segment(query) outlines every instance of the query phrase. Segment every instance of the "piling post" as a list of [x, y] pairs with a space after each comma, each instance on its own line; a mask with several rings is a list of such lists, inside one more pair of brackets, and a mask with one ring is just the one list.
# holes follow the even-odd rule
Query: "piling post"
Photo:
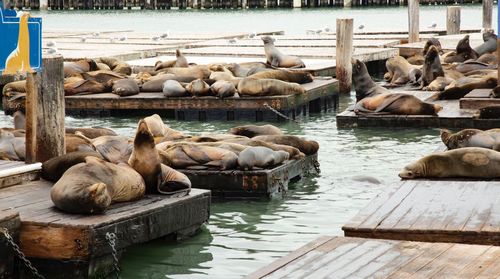
[[485, 29], [491, 29], [492, 27], [492, 16], [493, 4], [493, 0], [483, 0], [482, 3], [483, 16], [483, 20], [482, 27]]
[[419, 0], [408, 0], [408, 25], [409, 29], [408, 38], [408, 42], [411, 43], [418, 42], [419, 40]]
[[64, 119], [65, 113], [64, 92], [63, 79], [64, 81], [63, 64], [63, 57], [60, 55], [44, 57], [42, 61], [43, 68], [40, 73], [28, 73], [27, 78], [26, 117], [26, 163], [43, 162], [51, 158], [65, 154], [65, 134]]
[[460, 17], [460, 13], [461, 7], [459, 6], [449, 6], [451, 7], [447, 7], [447, 21], [446, 23], [447, 35], [458, 34], [460, 33], [460, 21], [461, 21]]
[[350, 93], [352, 84], [352, 66], [351, 61], [353, 50], [353, 18], [347, 18], [345, 19], [337, 19], [336, 24], [336, 77], [339, 81], [339, 93]]
[[302, 4], [302, 1], [300, 0], [293, 0], [293, 8], [301, 8]]
[[346, 7], [352, 7], [352, 0], [344, 0], [343, 4], [345, 8]]
[[40, 2], [39, 9], [42, 10], [48, 10], [48, 0], [40, 0], [39, 4]]

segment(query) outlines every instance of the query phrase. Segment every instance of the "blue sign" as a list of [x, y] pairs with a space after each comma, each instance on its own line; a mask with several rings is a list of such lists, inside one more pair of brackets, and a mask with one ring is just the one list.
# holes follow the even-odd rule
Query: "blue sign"
[[42, 18], [31, 18], [29, 13], [23, 12], [18, 12], [8, 9], [3, 9], [3, 4], [0, 0], [0, 73], [3, 75], [11, 74], [32, 72], [41, 70], [42, 52]]

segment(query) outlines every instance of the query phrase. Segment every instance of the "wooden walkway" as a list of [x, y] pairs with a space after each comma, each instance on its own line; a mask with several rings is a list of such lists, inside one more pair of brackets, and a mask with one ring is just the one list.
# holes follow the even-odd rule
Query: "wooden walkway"
[[41, 169], [41, 163], [29, 164], [28, 165], [23, 162], [17, 161], [10, 161], [0, 160], [0, 189], [14, 185], [26, 182], [35, 180], [39, 178]]
[[402, 182], [392, 186], [373, 200], [342, 228], [346, 236], [434, 242], [448, 242], [490, 245], [500, 245], [500, 181], [462, 181], [440, 180], [411, 180]]
[[465, 96], [459, 100], [459, 104], [461, 109], [479, 109], [490, 106], [496, 105], [500, 105], [500, 98], [493, 98], [490, 96], [493, 90], [489, 89], [475, 89]]
[[[272, 36], [276, 39], [275, 46], [280, 48], [284, 47], [319, 48], [329, 47], [334, 48], [336, 47], [336, 42], [335, 38], [327, 39], [317, 39], [313, 37], [309, 39], [307, 35], [302, 39], [298, 40], [294, 39], [290, 39], [286, 36]], [[231, 42], [227, 39], [221, 40], [212, 40], [187, 44], [187, 47], [191, 48], [196, 47], [263, 47], [263, 41], [259, 38], [255, 38], [253, 39], [246, 39], [236, 40], [236, 42]], [[373, 40], [361, 39], [363, 40], [353, 39], [353, 46], [357, 48], [379, 48], [392, 47], [400, 44], [400, 40]]]
[[88, 95], [78, 95], [66, 97], [66, 113], [73, 115], [105, 115], [135, 112], [149, 114], [153, 111], [160, 111], [166, 117], [181, 120], [239, 120], [248, 119], [256, 121], [278, 121], [282, 119], [269, 109], [266, 105], [275, 109], [288, 116], [293, 118], [313, 112], [318, 112], [335, 107], [338, 93], [338, 81], [333, 79], [319, 80], [303, 85], [307, 93], [303, 95], [298, 94], [294, 95], [261, 97], [247, 97], [219, 99], [215, 97], [201, 97], [197, 98], [187, 97], [177, 97], [165, 98], [163, 93], [141, 93], [137, 95], [126, 97], [120, 97], [111, 93], [107, 93]]
[[[455, 51], [458, 43], [466, 34], [461, 34], [457, 35], [450, 35], [436, 36], [435, 38], [439, 39], [442, 47], [443, 51], [447, 52], [450, 51]], [[417, 54], [421, 54], [424, 46], [426, 42], [422, 40], [421, 42], [397, 45], [394, 47], [399, 49], [400, 55], [407, 57], [407, 56], [411, 56]], [[479, 33], [468, 33], [470, 36], [470, 47], [475, 48], [483, 43], [482, 35]]]
[[316, 279], [327, 278], [461, 278], [465, 279], [474, 278], [498, 278], [500, 274], [500, 247], [481, 245], [473, 245], [442, 243], [432, 243], [382, 240], [365, 239], [346, 237], [333, 237], [323, 236], [309, 243], [299, 249], [246, 277], [247, 279], [266, 278], [312, 278]]
[[104, 215], [80, 215], [63, 213], [55, 208], [50, 198], [51, 183], [43, 181], [34, 181], [29, 183], [5, 188], [0, 190], [0, 215], [8, 211], [15, 211], [19, 212], [22, 225], [20, 236], [20, 245], [23, 251], [46, 278], [85, 278], [98, 274], [108, 274], [112, 266], [110, 245], [106, 239], [106, 233], [115, 233], [117, 238], [116, 243], [116, 249], [120, 252], [125, 248], [131, 245], [170, 235], [182, 235], [192, 233], [208, 220], [210, 211], [210, 192], [206, 190], [193, 189], [188, 196], [180, 198], [169, 198], [159, 195], [149, 195], [138, 201], [113, 205]]
[[317, 162], [317, 153], [306, 157], [300, 160], [290, 160], [272, 169], [263, 170], [247, 171], [234, 170], [222, 171], [179, 170], [188, 176], [192, 183], [193, 187], [211, 190], [212, 196], [224, 198], [260, 198], [265, 197], [269, 198], [280, 197], [284, 197], [288, 191], [288, 186], [291, 181], [297, 180], [314, 171], [314, 167]]

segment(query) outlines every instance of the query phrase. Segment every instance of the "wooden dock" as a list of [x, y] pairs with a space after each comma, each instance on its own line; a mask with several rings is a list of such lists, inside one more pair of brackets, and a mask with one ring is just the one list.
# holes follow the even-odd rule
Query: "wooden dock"
[[500, 274], [500, 247], [484, 245], [476, 245], [380, 240], [345, 237], [335, 237], [323, 236], [309, 243], [295, 251], [246, 277], [247, 279], [266, 278], [402, 278], [498, 278]]
[[[288, 38], [288, 36], [273, 36], [276, 40], [274, 44], [275, 46], [280, 48], [284, 47], [319, 48], [323, 48], [327, 47], [334, 48], [336, 47], [336, 41], [335, 37], [325, 38], [319, 39], [306, 35], [301, 39]], [[263, 47], [263, 42], [259, 37], [251, 39], [242, 39], [231, 42], [226, 39], [211, 40], [207, 41], [190, 43], [186, 44], [187, 48], [216, 47]], [[400, 40], [392, 39], [383, 40], [381, 39], [376, 40], [360, 39], [353, 39], [353, 46], [357, 48], [382, 48], [393, 47], [400, 44]]]
[[[298, 94], [294, 95], [261, 97], [247, 97], [219, 99], [215, 97], [201, 97], [197, 98], [187, 97], [177, 97], [165, 98], [163, 93], [142, 93], [133, 96], [123, 97], [110, 93], [69, 96], [65, 98], [66, 104], [66, 113], [72, 115], [108, 115], [134, 112], [151, 114], [152, 111], [160, 112], [164, 117], [182, 120], [237, 120], [248, 119], [256, 121], [278, 121], [282, 118], [273, 112], [270, 107], [289, 117], [293, 118], [325, 110], [336, 106], [337, 98], [338, 82], [333, 79], [319, 80], [303, 85], [307, 93], [303, 95]], [[8, 106], [14, 108], [15, 103]]]
[[14, 161], [10, 161], [0, 160], [0, 189], [14, 185], [24, 183], [30, 181], [36, 180], [40, 177], [41, 165], [40, 163], [30, 164], [25, 164], [24, 162]]
[[490, 106], [495, 105], [500, 105], [500, 98], [491, 98], [492, 89], [475, 89], [468, 94], [461, 98], [459, 102], [460, 109], [479, 109]]
[[192, 183], [193, 187], [211, 190], [212, 196], [223, 198], [260, 198], [264, 197], [269, 198], [280, 197], [284, 197], [288, 191], [288, 186], [291, 181], [297, 180], [309, 173], [314, 172], [315, 164], [317, 164], [317, 153], [306, 157], [300, 160], [290, 160], [272, 169], [248, 171], [232, 170], [225, 171], [185, 170], [178, 169], [188, 176]]
[[374, 199], [342, 228], [346, 236], [432, 242], [448, 242], [489, 245], [500, 245], [500, 181], [472, 181], [434, 180], [409, 180], [395, 184]]
[[[458, 43], [466, 34], [461, 34], [457, 35], [448, 35], [438, 36], [434, 37], [440, 41], [442, 48], [444, 52], [455, 51]], [[397, 45], [392, 47], [398, 48], [401, 56], [407, 57], [412, 56], [416, 54], [421, 54], [424, 46], [426, 42], [424, 41], [419, 41], [421, 42], [403, 44]], [[470, 37], [470, 47], [474, 48], [482, 44], [483, 42], [482, 36], [480, 32], [476, 33], [467, 33]]]
[[80, 215], [63, 213], [55, 208], [50, 198], [51, 183], [44, 181], [34, 181], [26, 184], [13, 186], [0, 190], [0, 216], [9, 212], [19, 212], [22, 225], [20, 233], [20, 246], [23, 252], [46, 278], [88, 278], [97, 275], [101, 276], [111, 273], [112, 259], [110, 244], [106, 239], [106, 233], [116, 233], [116, 248], [120, 254], [128, 246], [170, 235], [181, 237], [192, 233], [208, 220], [210, 213], [210, 191], [197, 189], [193, 189], [189, 195], [181, 198], [170, 198], [160, 195], [147, 195], [139, 201], [115, 204], [102, 215]]

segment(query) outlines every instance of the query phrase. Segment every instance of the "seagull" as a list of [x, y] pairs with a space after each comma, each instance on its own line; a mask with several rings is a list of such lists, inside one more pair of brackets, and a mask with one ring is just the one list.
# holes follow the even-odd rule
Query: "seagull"
[[326, 25], [323, 29], [324, 32], [331, 32], [331, 29], [327, 26]]
[[118, 39], [119, 41], [123, 41], [127, 40], [127, 37], [125, 36], [123, 36]]
[[169, 31], [166, 32], [160, 35], [162, 36], [159, 36], [163, 39], [164, 39], [170, 36]]
[[257, 33], [254, 31], [248, 35], [248, 38], [253, 38], [257, 36]]
[[84, 43], [84, 41], [85, 43], [87, 38], [86, 37], [81, 37], [80, 40], [80, 42]]
[[49, 47], [55, 47], [56, 45], [57, 44], [53, 41], [48, 41], [50, 42], [47, 42], [46, 46]]
[[161, 38], [159, 36], [155, 36], [151, 38], [152, 39], [150, 40], [157, 41]]
[[238, 39], [236, 38], [231, 38], [233, 39], [229, 39], [228, 42], [232, 44], [233, 44], [237, 43]]
[[57, 48], [49, 48], [47, 51], [48, 54], [54, 54], [58, 52]]
[[436, 28], [437, 27], [437, 23], [435, 22], [434, 22], [431, 24], [432, 25], [427, 28]]
[[358, 26], [359, 31], [360, 30], [364, 29], [365, 26], [362, 24]]
[[100, 33], [99, 32], [95, 32], [91, 35], [94, 37], [99, 37], [100, 35]]

